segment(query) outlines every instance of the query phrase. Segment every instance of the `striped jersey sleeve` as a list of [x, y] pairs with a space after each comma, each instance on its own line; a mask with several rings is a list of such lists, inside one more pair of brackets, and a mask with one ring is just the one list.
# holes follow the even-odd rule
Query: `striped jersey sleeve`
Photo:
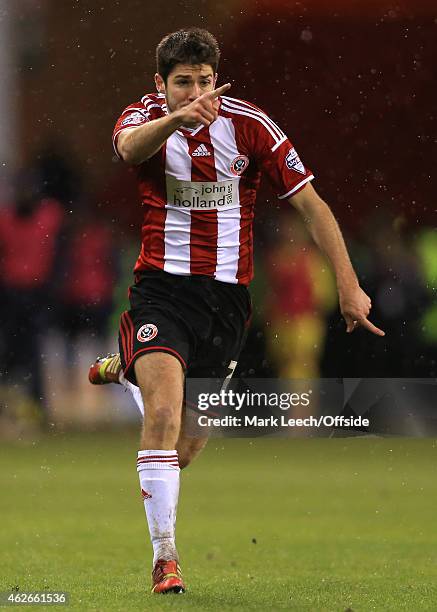
[[221, 96], [223, 110], [240, 119], [240, 123], [248, 151], [257, 162], [260, 169], [269, 179], [279, 199], [288, 198], [300, 191], [306, 184], [314, 178], [313, 172], [304, 165], [293, 145], [281, 128], [264, 112], [253, 104], [237, 99]]
[[164, 114], [164, 105], [162, 103], [163, 96], [158, 94], [154, 95], [146, 95], [141, 100], [130, 105], [123, 110], [114, 127], [112, 140], [115, 153], [120, 159], [121, 157], [117, 148], [117, 143], [119, 135], [123, 130], [128, 129], [135, 128]]

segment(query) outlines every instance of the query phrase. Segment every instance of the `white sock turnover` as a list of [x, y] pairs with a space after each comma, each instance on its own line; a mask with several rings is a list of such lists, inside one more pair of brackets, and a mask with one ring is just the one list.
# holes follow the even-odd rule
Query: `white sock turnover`
[[175, 527], [179, 489], [179, 475], [180, 471], [177, 450], [143, 450], [138, 452], [137, 467], [147, 520], [154, 553], [153, 564], [159, 559], [169, 560], [178, 558], [175, 542]]

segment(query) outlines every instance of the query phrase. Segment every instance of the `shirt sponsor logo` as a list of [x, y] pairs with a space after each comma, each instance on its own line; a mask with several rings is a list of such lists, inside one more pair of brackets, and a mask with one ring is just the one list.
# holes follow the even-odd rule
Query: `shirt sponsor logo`
[[211, 156], [211, 152], [209, 151], [208, 150], [204, 144], [201, 144], [193, 151], [192, 156], [195, 157], [202, 157]]
[[150, 341], [155, 338], [158, 333], [158, 329], [156, 325], [148, 323], [140, 327], [137, 333], [137, 340], [140, 342], [146, 342]]
[[305, 173], [305, 168], [299, 157], [299, 156], [294, 147], [290, 149], [290, 150], [286, 156], [285, 161], [288, 169], [296, 171], [304, 175]]
[[235, 175], [241, 175], [248, 166], [249, 164], [249, 159], [247, 156], [243, 155], [238, 155], [231, 163], [230, 168], [231, 172]]
[[140, 112], [134, 112], [126, 117], [121, 123], [121, 126], [130, 125], [135, 125], [143, 123], [147, 120], [146, 119]]
[[238, 188], [239, 179], [233, 179], [215, 182], [199, 182], [178, 180], [168, 174], [166, 178], [167, 188], [167, 207], [191, 210], [220, 210], [239, 207]]

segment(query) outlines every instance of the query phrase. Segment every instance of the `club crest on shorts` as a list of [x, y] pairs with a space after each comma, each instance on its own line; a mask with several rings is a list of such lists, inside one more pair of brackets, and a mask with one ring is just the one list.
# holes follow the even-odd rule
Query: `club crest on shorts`
[[155, 338], [158, 332], [158, 329], [156, 325], [150, 323], [144, 325], [140, 327], [137, 333], [137, 340], [141, 342], [147, 342]]
[[290, 150], [286, 156], [285, 161], [288, 169], [297, 171], [302, 174], [305, 174], [305, 169], [303, 164], [300, 159], [298, 154], [294, 147], [290, 149]]
[[240, 155], [233, 159], [231, 163], [230, 168], [231, 172], [235, 175], [241, 175], [248, 166], [249, 164], [249, 158], [244, 155]]

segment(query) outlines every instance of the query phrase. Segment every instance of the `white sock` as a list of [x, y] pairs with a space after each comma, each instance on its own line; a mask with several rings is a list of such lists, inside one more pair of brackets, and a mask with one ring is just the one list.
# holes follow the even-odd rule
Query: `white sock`
[[177, 450], [143, 450], [138, 452], [137, 469], [139, 475], [140, 483], [154, 555], [153, 564], [159, 559], [169, 560], [178, 558], [175, 542], [175, 527], [179, 488], [179, 475], [180, 471]]
[[119, 381], [125, 388], [131, 392], [136, 403], [143, 417], [144, 417], [144, 406], [140, 389], [139, 387], [133, 384], [125, 378], [122, 369], [119, 376]]

